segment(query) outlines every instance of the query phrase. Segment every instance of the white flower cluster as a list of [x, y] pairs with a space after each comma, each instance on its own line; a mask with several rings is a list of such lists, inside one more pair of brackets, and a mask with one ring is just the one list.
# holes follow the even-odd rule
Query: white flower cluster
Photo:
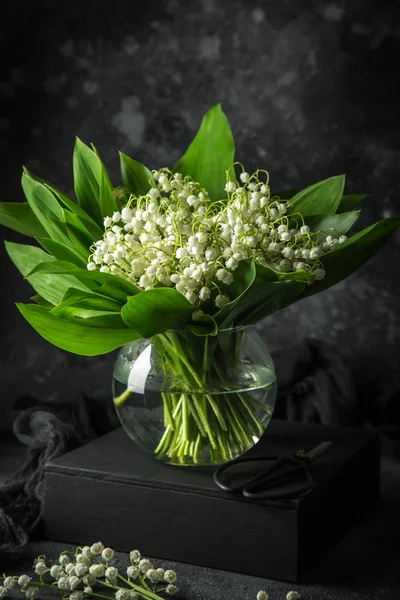
[[[46, 557], [41, 556], [36, 559], [34, 565], [34, 572], [40, 576], [40, 581], [34, 582], [31, 577], [25, 574], [18, 576], [4, 576], [3, 585], [0, 585], [0, 599], [17, 584], [28, 600], [34, 600], [39, 590], [39, 586], [49, 585], [42, 580], [42, 576], [47, 572], [54, 581], [52, 585], [65, 592], [69, 600], [81, 600], [94, 594], [94, 587], [103, 586], [114, 591], [114, 600], [138, 600], [142, 596], [141, 592], [149, 589], [146, 579], [152, 584], [155, 598], [163, 599], [155, 594], [157, 584], [166, 585], [162, 589], [169, 595], [173, 595], [179, 591], [178, 587], [173, 585], [177, 577], [174, 571], [154, 567], [150, 560], [143, 558], [138, 550], [131, 550], [130, 555], [131, 564], [126, 571], [127, 579], [119, 573], [118, 568], [108, 564], [114, 557], [114, 550], [104, 546], [101, 542], [97, 542], [91, 546], [78, 547], [75, 553], [64, 552], [58, 557], [58, 562], [48, 567], [46, 563]], [[122, 587], [120, 583], [124, 584], [128, 587]], [[132, 580], [138, 580], [134, 585]]]
[[[168, 584], [165, 590], [168, 595], [175, 595], [179, 590], [178, 586], [173, 585], [177, 578], [176, 572], [172, 570], [166, 570], [162, 568], [154, 568], [154, 566], [150, 560], [146, 558], [142, 558], [140, 552], [137, 550], [133, 550], [130, 554], [131, 565], [127, 569], [128, 580], [135, 579], [142, 574], [154, 585], [164, 582]], [[128, 600], [125, 598], [116, 598], [116, 600]]]
[[[322, 241], [318, 233], [312, 233], [299, 214], [290, 215], [288, 203], [270, 195], [267, 172], [258, 171], [251, 176], [243, 171], [240, 176], [240, 186], [231, 180], [226, 185], [227, 199], [211, 202], [206, 190], [190, 178], [177, 173], [173, 174], [167, 168], [152, 172], [156, 185], [144, 196], [131, 196], [127, 205], [120, 211], [104, 219], [105, 237], [94, 244], [87, 268], [121, 276], [145, 290], [161, 286], [174, 287], [196, 306], [211, 300], [219, 308], [229, 301], [229, 287], [234, 279], [234, 271], [242, 260], [250, 258], [277, 271], [286, 272], [305, 270], [313, 274], [316, 280], [324, 278], [325, 274], [319, 259], [325, 252], [346, 240], [346, 236], [338, 236], [332, 231]], [[266, 173], [266, 182], [259, 179], [262, 173]]]

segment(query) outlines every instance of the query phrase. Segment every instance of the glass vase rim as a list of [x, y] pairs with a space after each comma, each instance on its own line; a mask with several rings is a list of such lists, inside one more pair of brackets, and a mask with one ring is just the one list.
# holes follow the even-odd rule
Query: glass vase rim
[[160, 333], [154, 334], [146, 339], [151, 339], [156, 336], [166, 334], [164, 333], [181, 334], [186, 334], [201, 338], [204, 337], [217, 337], [221, 333], [228, 333], [250, 329], [255, 327], [255, 324], [250, 324], [246, 325], [242, 325], [231, 327], [219, 328], [217, 332], [214, 334], [211, 333], [202, 335], [198, 335], [189, 329], [169, 329]]

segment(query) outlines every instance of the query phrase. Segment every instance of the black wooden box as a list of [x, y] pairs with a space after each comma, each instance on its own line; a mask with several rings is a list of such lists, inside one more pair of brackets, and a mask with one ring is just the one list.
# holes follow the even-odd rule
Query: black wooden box
[[138, 450], [122, 429], [118, 429], [47, 464], [45, 468], [45, 490], [44, 519], [47, 538], [79, 544], [89, 544], [99, 540], [123, 552], [138, 547], [143, 554], [156, 558], [174, 560], [286, 581], [297, 581], [335, 546], [355, 524], [360, 523], [377, 504], [379, 493], [379, 443], [376, 435], [368, 431], [273, 420], [264, 437], [250, 453], [254, 455], [291, 455], [300, 448], [308, 450], [323, 441], [332, 440], [333, 446], [310, 467], [317, 486], [312, 492], [298, 500], [281, 502], [250, 501], [238, 494], [228, 494], [216, 487], [212, 477], [212, 470], [164, 465]]

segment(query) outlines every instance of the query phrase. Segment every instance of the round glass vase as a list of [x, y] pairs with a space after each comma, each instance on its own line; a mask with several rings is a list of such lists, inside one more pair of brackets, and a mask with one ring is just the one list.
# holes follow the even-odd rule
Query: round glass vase
[[254, 326], [220, 330], [216, 336], [198, 336], [188, 331], [169, 331], [125, 345], [120, 351], [115, 364], [113, 378], [113, 397], [116, 410], [122, 425], [128, 434], [141, 449], [151, 454], [158, 460], [172, 465], [195, 466], [215, 466], [239, 457], [255, 445], [269, 424], [276, 400], [276, 380], [273, 361], [266, 345]]

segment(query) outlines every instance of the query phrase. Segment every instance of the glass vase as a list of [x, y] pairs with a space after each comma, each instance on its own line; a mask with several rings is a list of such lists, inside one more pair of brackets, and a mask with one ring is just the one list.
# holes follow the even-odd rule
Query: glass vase
[[253, 326], [220, 330], [216, 336], [198, 336], [188, 331], [170, 331], [128, 344], [120, 350], [115, 364], [113, 378], [113, 397], [116, 410], [122, 425], [128, 434], [141, 449], [153, 455], [156, 459], [173, 465], [200, 466], [218, 465], [239, 457], [256, 444], [270, 422], [276, 398], [276, 378], [272, 358], [264, 341]]

